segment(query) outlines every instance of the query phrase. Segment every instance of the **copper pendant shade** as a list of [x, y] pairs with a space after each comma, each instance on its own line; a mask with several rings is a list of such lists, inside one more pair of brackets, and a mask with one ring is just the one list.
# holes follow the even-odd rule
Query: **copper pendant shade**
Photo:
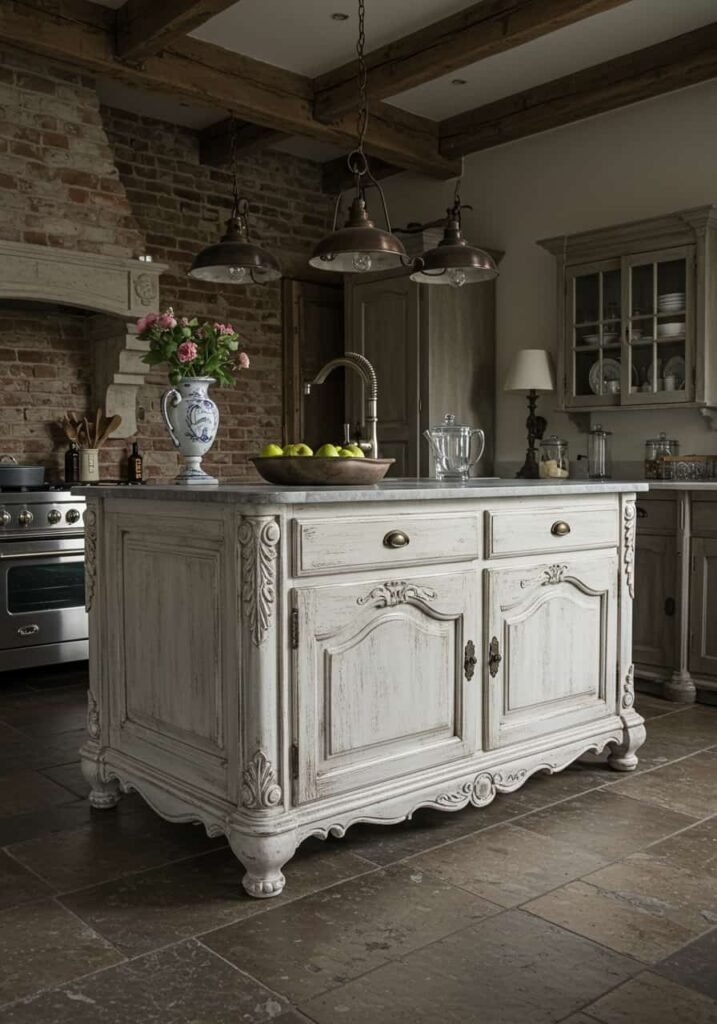
[[318, 243], [309, 261], [310, 265], [316, 268], [344, 273], [350, 273], [387, 270], [401, 265], [407, 258], [404, 246], [398, 238], [388, 231], [376, 227], [368, 215], [364, 198], [360, 195], [356, 195], [351, 205], [348, 218], [344, 226], [333, 231]]
[[226, 224], [226, 231], [219, 242], [204, 249], [194, 258], [189, 276], [196, 279], [221, 283], [263, 283], [281, 278], [281, 270], [273, 255], [250, 241], [248, 227], [248, 202], [244, 199], [239, 199], [235, 192], [233, 210]]
[[462, 236], [460, 211], [461, 207], [460, 199], [457, 195], [453, 208], [449, 209], [442, 240], [435, 248], [429, 250], [416, 260], [411, 280], [421, 283], [435, 285], [443, 284], [455, 287], [492, 280], [498, 276], [498, 269], [492, 257], [485, 251], [469, 244]]

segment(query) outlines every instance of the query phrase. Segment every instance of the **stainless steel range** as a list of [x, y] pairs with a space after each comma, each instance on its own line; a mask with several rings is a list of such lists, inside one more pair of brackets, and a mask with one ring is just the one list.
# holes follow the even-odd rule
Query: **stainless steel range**
[[84, 500], [63, 489], [54, 489], [46, 486], [16, 491], [0, 490], [0, 671], [88, 658], [88, 619], [85, 609], [84, 586]]

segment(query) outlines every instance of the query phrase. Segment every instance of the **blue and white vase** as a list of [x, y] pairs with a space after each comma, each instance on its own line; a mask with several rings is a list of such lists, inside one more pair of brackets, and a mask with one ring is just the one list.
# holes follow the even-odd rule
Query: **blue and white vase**
[[209, 385], [216, 383], [215, 379], [197, 377], [182, 379], [162, 395], [160, 406], [162, 416], [172, 441], [183, 457], [184, 464], [174, 483], [180, 485], [214, 485], [219, 481], [205, 472], [201, 467], [202, 458], [211, 447], [215, 440], [219, 422], [219, 414], [217, 406], [208, 396]]

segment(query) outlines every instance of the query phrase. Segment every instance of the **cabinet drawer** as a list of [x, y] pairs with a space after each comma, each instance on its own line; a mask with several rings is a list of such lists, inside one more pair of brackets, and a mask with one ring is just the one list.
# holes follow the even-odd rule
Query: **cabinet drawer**
[[298, 518], [293, 521], [293, 569], [296, 576], [328, 574], [338, 571], [390, 567], [405, 565], [470, 560], [480, 557], [480, 542], [479, 515], [443, 514], [439, 516], [396, 514], [388, 516], [356, 518], [306, 519]]
[[657, 532], [674, 534], [677, 520], [676, 503], [674, 499], [664, 500], [652, 498], [647, 498], [640, 496], [636, 503], [638, 529], [642, 532]]
[[707, 535], [709, 536], [717, 534], [717, 501], [704, 501], [692, 499], [692, 535], [697, 536]]
[[559, 552], [565, 550], [602, 548], [616, 546], [619, 535], [618, 512], [614, 507], [583, 507], [568, 510], [558, 507], [549, 508], [513, 509], [486, 513], [486, 537], [487, 557], [513, 556], [522, 554]]

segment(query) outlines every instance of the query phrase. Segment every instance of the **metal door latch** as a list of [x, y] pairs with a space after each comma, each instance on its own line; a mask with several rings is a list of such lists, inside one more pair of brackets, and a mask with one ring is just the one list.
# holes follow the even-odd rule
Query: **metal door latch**
[[495, 636], [490, 640], [489, 651], [489, 658], [488, 660], [489, 670], [491, 677], [496, 677], [502, 658], [500, 651], [500, 645], [498, 640]]
[[474, 676], [477, 659], [475, 653], [475, 645], [472, 641], [468, 641], [465, 647], [464, 658], [464, 668], [465, 678], [470, 681]]

